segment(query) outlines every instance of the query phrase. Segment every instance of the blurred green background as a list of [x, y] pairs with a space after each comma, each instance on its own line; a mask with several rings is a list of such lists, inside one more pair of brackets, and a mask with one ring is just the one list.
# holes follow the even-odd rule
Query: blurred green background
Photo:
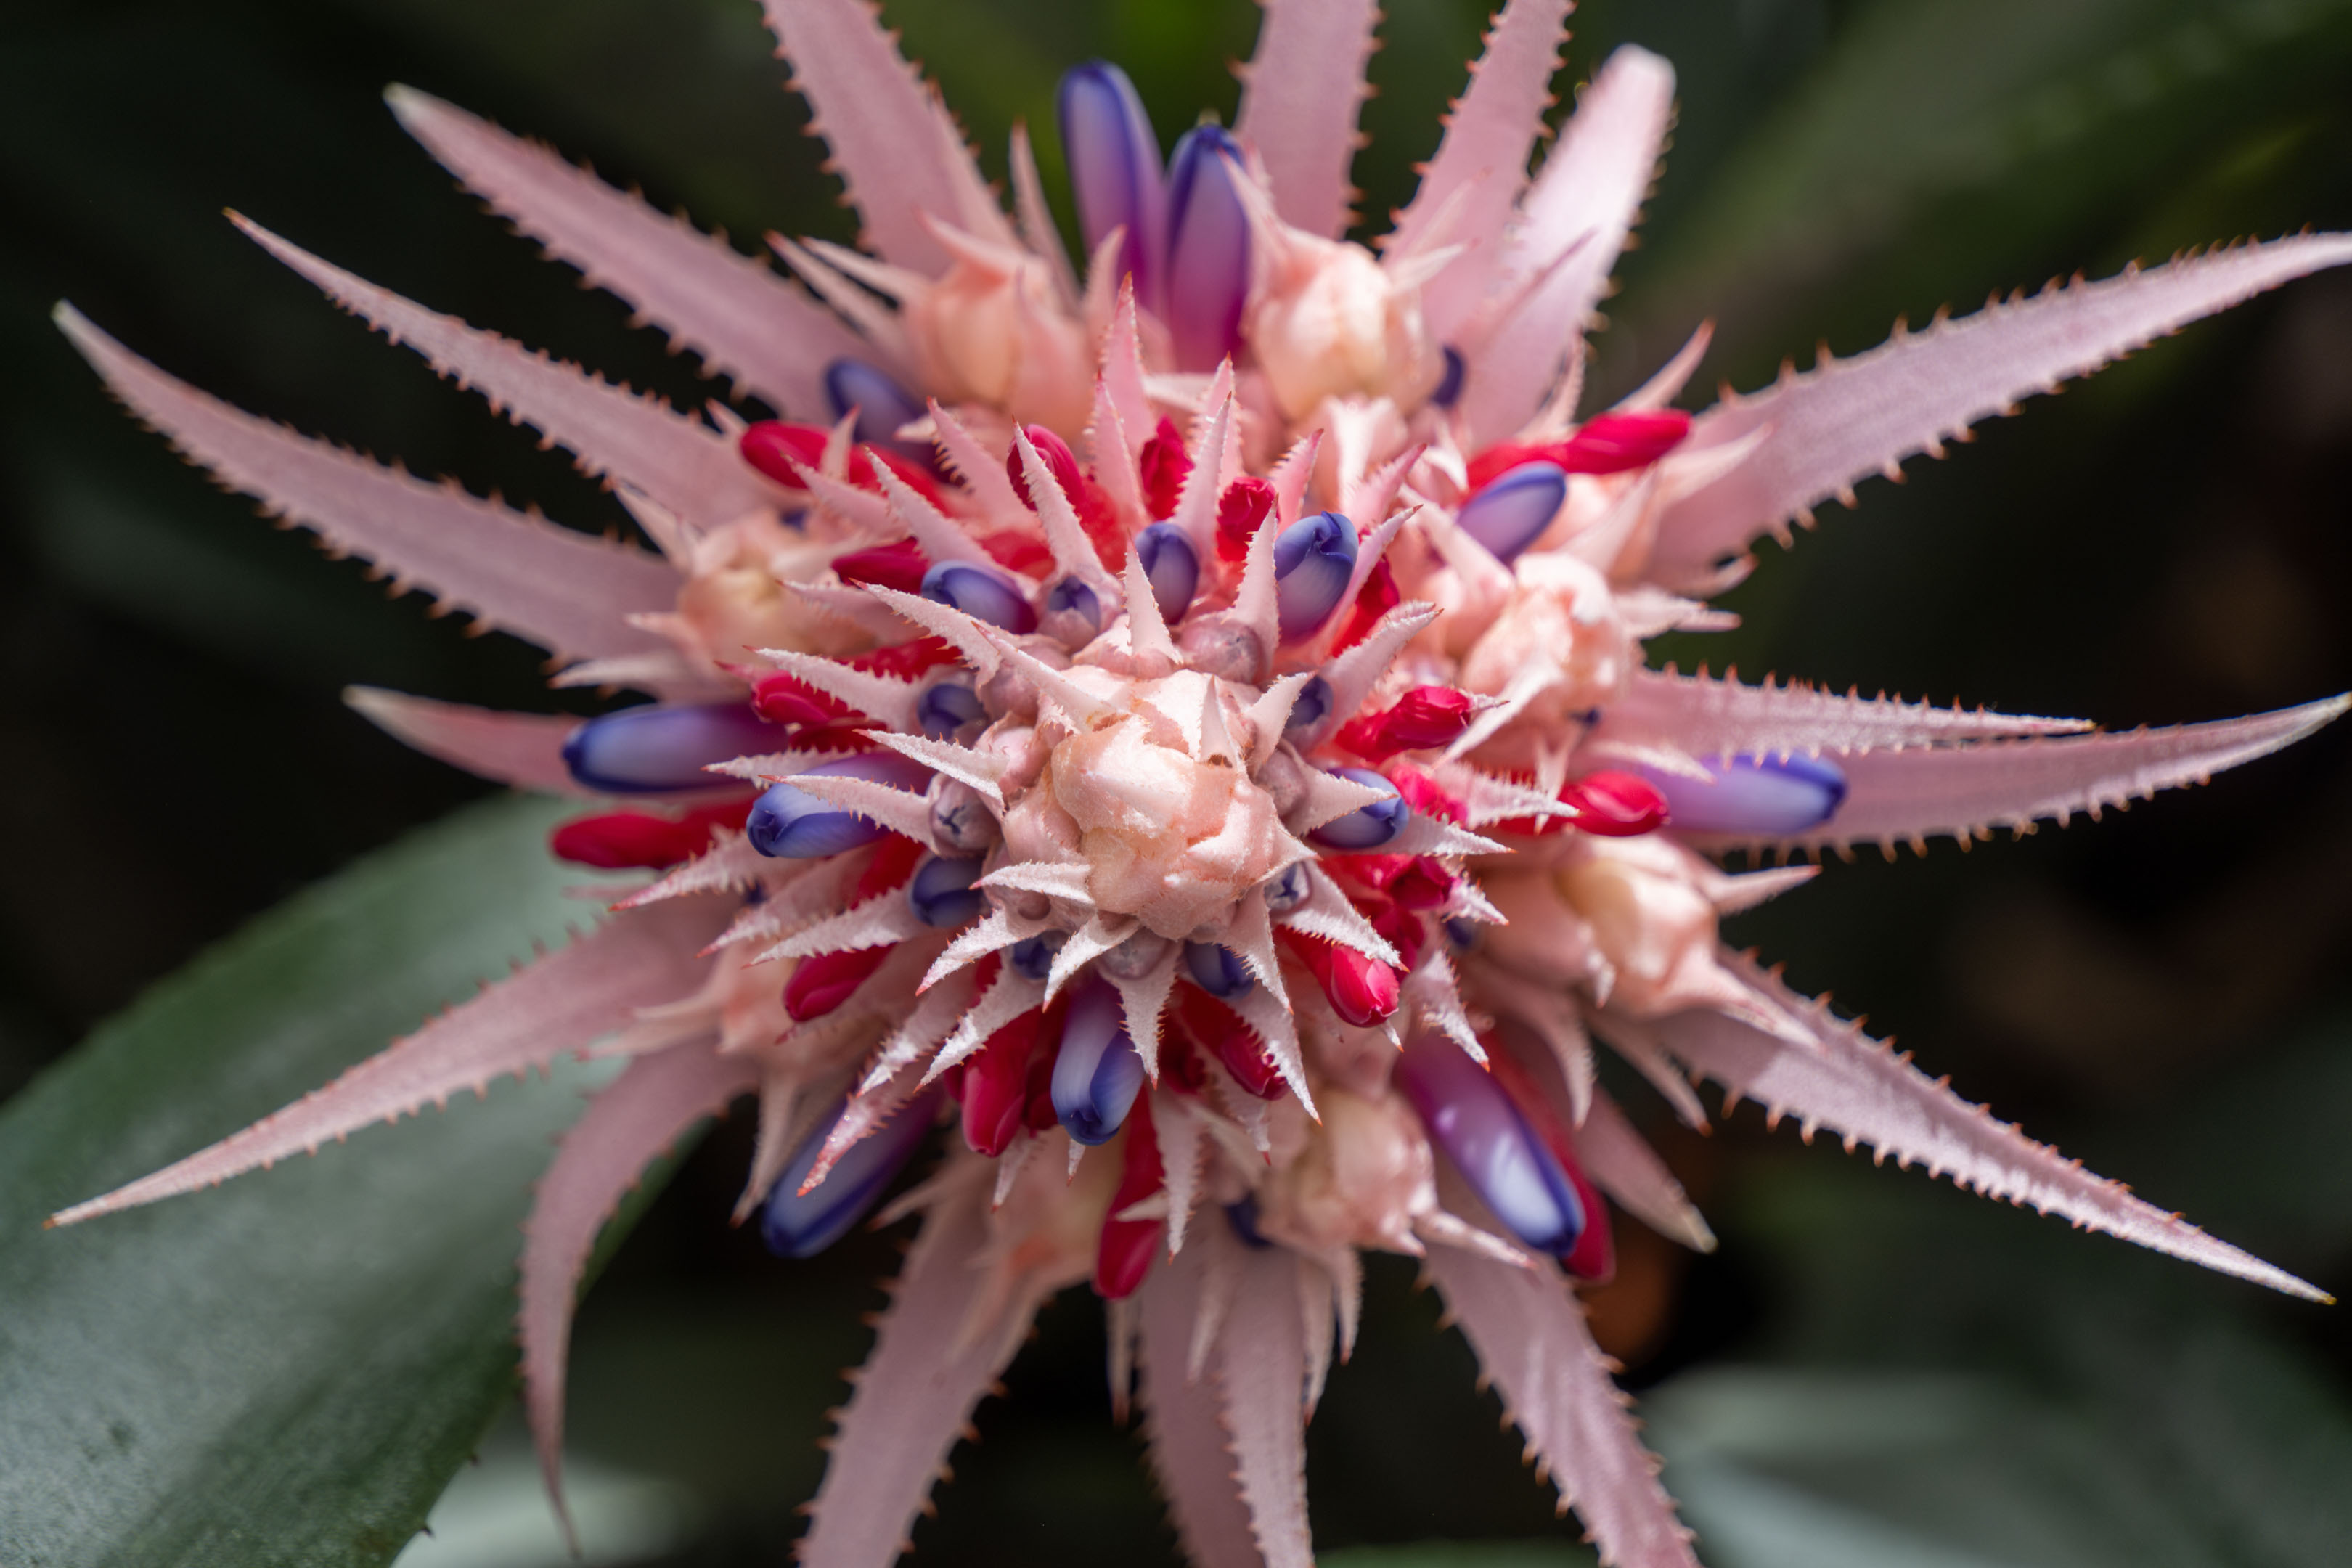
[[[81, 0], [13, 8], [0, 60], [0, 796], [13, 857], [0, 892], [0, 1094], [16, 1089], [142, 989], [275, 902], [484, 792], [348, 715], [335, 694], [354, 680], [492, 705], [548, 706], [533, 649], [434, 619], [210, 488], [113, 407], [46, 321], [60, 296], [162, 365], [244, 405], [601, 531], [626, 520], [569, 465], [340, 314], [221, 221], [225, 205], [424, 302], [688, 401], [716, 395], [625, 311], [503, 231], [394, 126], [377, 94], [404, 80], [540, 137], [749, 244], [767, 229], [850, 237], [750, 0], [312, 0], [307, 4]], [[2286, 1564], [2352, 1560], [2352, 1337], [2341, 1312], [2291, 1304], [1763, 1131], [1751, 1108], [1706, 1139], [1659, 1131], [1725, 1244], [1690, 1261], [1622, 1221], [1625, 1269], [1596, 1306], [1713, 1564]], [[1667, 54], [1681, 73], [1682, 115], [1659, 190], [1596, 349], [1595, 396], [1629, 388], [1709, 315], [1719, 330], [1698, 387], [1766, 381], [1783, 354], [1869, 347], [1895, 317], [2230, 237], [2352, 225], [2352, 0], [1596, 0], [1577, 17], [1567, 81], [1628, 40]], [[2200, 790], [2017, 843], [1844, 865], [1734, 929], [1978, 1099], [2204, 1224], [2343, 1293], [2352, 1285], [2352, 1160], [2337, 1124], [2352, 1089], [2352, 734], [2336, 732]], [[2305, 281], [2165, 343], [1837, 512], [1727, 599], [1747, 625], [1653, 655], [2132, 726], [2270, 708], [2350, 688], [2352, 275]], [[864, 1236], [813, 1265], [778, 1265], [723, 1223], [749, 1138], [738, 1118], [688, 1159], [583, 1310], [572, 1431], [593, 1562], [773, 1562], [819, 1472], [815, 1444], [894, 1241]], [[1316, 1531], [1337, 1563], [1580, 1562], [1409, 1266], [1375, 1266], [1365, 1338], [1309, 1434]], [[1134, 1436], [1108, 1424], [1098, 1310], [1084, 1294], [1052, 1308], [918, 1538], [922, 1561], [961, 1564], [1168, 1560]], [[1233, 100], [1257, 14], [1248, 0], [901, 0], [888, 9], [1001, 175], [1004, 132], [1029, 121], [1058, 196], [1051, 91], [1067, 65], [1102, 55], [1129, 69], [1165, 135]], [[1477, 0], [1391, 0], [1357, 175], [1370, 214], [1402, 205], [1480, 35]], [[415, 1563], [551, 1563], [531, 1480], [502, 1428]], [[1428, 1542], [1550, 1541], [1487, 1556]]]

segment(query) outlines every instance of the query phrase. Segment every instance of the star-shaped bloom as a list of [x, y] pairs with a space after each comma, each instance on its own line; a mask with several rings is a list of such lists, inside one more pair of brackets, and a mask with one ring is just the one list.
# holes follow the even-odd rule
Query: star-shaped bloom
[[769, 0], [769, 16], [865, 226], [861, 248], [772, 237], [789, 278], [447, 103], [394, 89], [401, 121], [489, 205], [783, 419], [677, 409], [375, 287], [240, 217], [240, 227], [333, 299], [610, 481], [659, 552], [589, 537], [285, 430], [180, 384], [62, 306], [58, 320], [123, 402], [219, 479], [393, 577], [555, 655], [558, 686], [625, 686], [654, 700], [586, 722], [355, 690], [358, 709], [411, 744], [495, 780], [602, 803], [554, 836], [569, 860], [654, 872], [598, 927], [246, 1131], [57, 1217], [74, 1222], [198, 1188], [573, 1051], [629, 1058], [563, 1142], [540, 1190], [522, 1258], [520, 1321], [528, 1413], [558, 1496], [564, 1363], [575, 1285], [599, 1228], [645, 1166], [704, 1116], [756, 1094], [760, 1138], [738, 1214], [795, 1258], [843, 1235], [928, 1148], [945, 1152], [882, 1216], [923, 1216], [873, 1353], [843, 1412], [803, 1558], [824, 1568], [885, 1564], [1043, 1301], [1084, 1279], [1108, 1302], [1114, 1403], [1137, 1399], [1182, 1542], [1202, 1564], [1308, 1563], [1302, 1437], [1330, 1363], [1355, 1338], [1362, 1248], [1420, 1256], [1548, 1476], [1613, 1564], [1664, 1568], [1696, 1561], [1586, 1326], [1574, 1286], [1611, 1271], [1610, 1204], [1685, 1246], [1712, 1247], [1706, 1225], [1593, 1074], [1598, 1039], [1703, 1127], [1696, 1079], [1961, 1184], [2291, 1294], [2318, 1292], [2024, 1137], [1718, 941], [1717, 920], [1807, 880], [1790, 855], [2027, 830], [2201, 779], [2310, 734], [2347, 703], [2141, 731], [1649, 669], [1644, 639], [1731, 624], [1706, 601], [1745, 575], [1755, 542], [2016, 403], [2255, 292], [2352, 258], [2352, 236], [2305, 235], [2013, 298], [1688, 416], [1673, 406], [1706, 346], [1704, 333], [1622, 404], [1580, 418], [1584, 333], [1651, 182], [1673, 107], [1671, 69], [1633, 47], [1611, 58], [1533, 174], [1568, 0], [1508, 0], [1416, 194], [1375, 250], [1344, 238], [1373, 8], [1366, 0], [1271, 0], [1234, 129], [1198, 125], [1167, 155], [1126, 77], [1100, 62], [1070, 72], [1058, 108], [1087, 254], [1065, 253], [1024, 132], [1013, 134], [1008, 214], [937, 98], [858, 0]]

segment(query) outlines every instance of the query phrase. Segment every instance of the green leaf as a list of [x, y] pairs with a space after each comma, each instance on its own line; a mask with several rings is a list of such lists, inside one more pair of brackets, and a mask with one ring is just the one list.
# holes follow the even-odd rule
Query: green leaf
[[58, 1232], [40, 1227], [45, 1215], [187, 1153], [313, 1088], [590, 917], [543, 847], [559, 803], [508, 797], [469, 808], [294, 898], [166, 981], [8, 1105], [0, 1121], [0, 1555], [18, 1568], [381, 1563], [408, 1540], [512, 1385], [512, 1273], [530, 1185], [597, 1073], [571, 1068], [393, 1129], [370, 1129], [317, 1156], [155, 1206]]

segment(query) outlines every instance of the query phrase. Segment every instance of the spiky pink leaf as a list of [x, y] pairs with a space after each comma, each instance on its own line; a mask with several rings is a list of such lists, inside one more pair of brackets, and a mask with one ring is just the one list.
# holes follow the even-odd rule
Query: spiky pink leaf
[[1665, 584], [1710, 588], [1745, 570], [1746, 560], [1725, 573], [1717, 563], [1744, 554], [1755, 541], [1872, 475], [1895, 471], [1903, 459], [1964, 435], [1969, 426], [2072, 377], [2087, 374], [2150, 341], [2301, 275], [2352, 260], [2352, 235], [2319, 234], [2221, 250], [2098, 281], [2051, 287], [2031, 299], [1996, 300], [1970, 317], [1939, 321], [1921, 334], [1902, 331], [1881, 347], [1801, 375], [1785, 371], [1780, 384], [1755, 395], [1727, 398], [1696, 420], [1688, 449], [1696, 452], [1766, 431], [1755, 451], [1722, 478], [1669, 503], [1661, 516], [1649, 574]]
[[453, 485], [436, 485], [236, 409], [175, 379], [124, 348], [67, 304], [53, 312], [58, 325], [123, 403], [226, 486], [257, 497], [272, 512], [316, 533], [331, 550], [364, 556], [403, 587], [415, 587], [564, 657], [598, 657], [636, 652], [663, 645], [625, 617], [671, 608], [679, 579], [660, 558], [477, 500]]
[[1238, 1289], [1220, 1333], [1216, 1373], [1225, 1423], [1233, 1435], [1238, 1482], [1259, 1552], [1268, 1568], [1311, 1568], [1313, 1561], [1304, 1474], [1307, 1350], [1298, 1291], [1299, 1270], [1307, 1265], [1286, 1249], [1274, 1247], [1249, 1253], [1237, 1260]]
[[1559, 64], [1570, 0], [1510, 0], [1493, 22], [1468, 86], [1449, 114], [1444, 139], [1383, 247], [1392, 254], [1409, 249], [1425, 238], [1435, 244], [1464, 243], [1469, 247], [1422, 289], [1423, 310], [1433, 334], [1444, 342], [1478, 304], [1486, 285], [1502, 262], [1501, 240], [1527, 180], [1529, 154], [1545, 130], [1544, 115], [1554, 100], [1549, 85]]
[[394, 87], [385, 96], [403, 126], [495, 210], [597, 286], [614, 292], [717, 374], [795, 415], [818, 417], [825, 409], [821, 376], [829, 361], [863, 349], [856, 334], [761, 262], [573, 166], [541, 144], [518, 138], [447, 103], [405, 87]]
[[1592, 740], [1675, 748], [1696, 758], [1744, 754], [1817, 753], [1823, 750], [1852, 752], [1986, 738], [2067, 733], [2091, 728], [2085, 721], [2012, 715], [1848, 695], [1795, 683], [1750, 686], [1729, 679], [1680, 674], [1638, 671], [1625, 695], [1607, 709]]
[[527, 1415], [548, 1491], [570, 1528], [562, 1500], [562, 1457], [566, 1361], [578, 1282], [601, 1228], [646, 1169], [697, 1121], [722, 1111], [732, 1099], [757, 1087], [761, 1068], [749, 1055], [722, 1056], [710, 1045], [697, 1042], [637, 1058], [593, 1100], [564, 1137], [537, 1188], [520, 1264], [519, 1322]]
[[485, 396], [495, 409], [568, 449], [590, 476], [622, 480], [643, 491], [667, 510], [702, 528], [722, 525], [769, 503], [768, 496], [730, 440], [698, 419], [647, 396], [446, 314], [437, 313], [319, 258], [237, 214], [231, 220], [247, 236], [388, 338], [424, 355], [440, 374]]
[[1710, 1228], [1655, 1151], [1641, 1136], [1606, 1091], [1594, 1088], [1585, 1119], [1575, 1133], [1575, 1150], [1589, 1176], [1606, 1194], [1660, 1234], [1699, 1251], [1713, 1251], [1717, 1243]]
[[1459, 409], [1470, 430], [1468, 451], [1509, 437], [1535, 414], [1570, 354], [1581, 352], [1580, 342], [1649, 189], [1673, 113], [1674, 74], [1664, 59], [1629, 45], [1614, 52], [1583, 95], [1522, 205], [1521, 226], [1508, 247], [1489, 298], [1507, 300], [1517, 290], [1528, 290], [1465, 356], [1465, 377]]
[[1432, 1247], [1424, 1261], [1451, 1315], [1459, 1322], [1482, 1368], [1502, 1394], [1507, 1415], [1527, 1438], [1528, 1453], [1559, 1492], [1561, 1510], [1573, 1508], [1591, 1531], [1604, 1568], [1698, 1568], [1685, 1529], [1676, 1521], [1672, 1501], [1656, 1479], [1657, 1462], [1642, 1446], [1609, 1363], [1591, 1339], [1581, 1304], [1549, 1258], [1523, 1269], [1463, 1247]]
[[723, 925], [727, 911], [715, 900], [676, 902], [613, 918], [588, 935], [522, 968], [318, 1089], [243, 1130], [172, 1165], [58, 1214], [51, 1223], [70, 1224], [196, 1190], [320, 1145], [380, 1121], [391, 1121], [467, 1088], [482, 1094], [498, 1077], [545, 1067], [566, 1050], [577, 1050], [627, 1024], [635, 1009], [675, 1000], [696, 990], [707, 967], [697, 952]]
[[1012, 1357], [1045, 1293], [1029, 1283], [1007, 1294], [988, 1322], [968, 1323], [988, 1238], [986, 1185], [977, 1180], [961, 1180], [930, 1209], [894, 1289], [894, 1300], [881, 1320], [877, 1340], [844, 1410], [801, 1552], [802, 1568], [876, 1568], [894, 1561], [971, 1411]]
[[812, 105], [811, 132], [824, 137], [833, 156], [828, 166], [840, 175], [864, 222], [863, 245], [895, 264], [934, 276], [946, 268], [949, 253], [920, 222], [923, 214], [1008, 247], [1016, 243], [938, 91], [905, 59], [869, 0], [762, 0], [767, 19], [793, 70], [793, 85]]
[[1234, 1475], [1231, 1434], [1224, 1424], [1214, 1388], [1205, 1376], [1196, 1380], [1188, 1375], [1189, 1347], [1203, 1308], [1202, 1277], [1214, 1258], [1232, 1268], [1238, 1247], [1222, 1220], [1204, 1227], [1182, 1254], [1156, 1263], [1138, 1292], [1141, 1341], [1142, 1405], [1150, 1465], [1189, 1560], [1199, 1568], [1259, 1568], [1262, 1562]]
[[[2123, 732], [1990, 741], [1954, 746], [1833, 756], [1848, 783], [1845, 798], [1827, 822], [1789, 839], [1760, 841], [1806, 850], [1874, 843], [1890, 848], [1901, 841], [1921, 846], [1931, 836], [1972, 837], [1997, 827], [2023, 828], [2046, 818], [2063, 824], [2077, 811], [2093, 816], [2168, 788], [2193, 784], [2306, 738], [2352, 708], [2352, 694], [2270, 712], [2222, 721]], [[1712, 835], [1703, 841], [1716, 847], [1736, 841]]]
[[1357, 127], [1360, 107], [1368, 91], [1364, 69], [1375, 45], [1378, 0], [1260, 0], [1265, 13], [1253, 59], [1241, 74], [1244, 83], [1234, 132], [1263, 159], [1277, 213], [1287, 224], [1318, 237], [1336, 237], [1349, 228], [1354, 191], [1348, 175], [1360, 138]]
[[577, 716], [508, 712], [425, 699], [379, 689], [354, 686], [344, 689], [344, 702], [372, 722], [411, 747], [478, 775], [526, 790], [578, 798], [597, 798], [573, 780], [561, 752], [564, 739], [581, 723]]
[[1795, 1116], [1807, 1137], [1819, 1127], [1906, 1166], [1914, 1162], [1969, 1190], [2047, 1213], [2193, 1263], [2294, 1295], [2325, 1300], [2315, 1287], [2198, 1229], [2001, 1122], [1851, 1023], [1837, 1018], [1825, 1005], [1798, 996], [1744, 959], [1727, 953], [1722, 962], [1811, 1034], [1810, 1049], [1708, 1010], [1675, 1015], [1654, 1026], [1660, 1041], [1688, 1067], [1764, 1105], [1771, 1117]]

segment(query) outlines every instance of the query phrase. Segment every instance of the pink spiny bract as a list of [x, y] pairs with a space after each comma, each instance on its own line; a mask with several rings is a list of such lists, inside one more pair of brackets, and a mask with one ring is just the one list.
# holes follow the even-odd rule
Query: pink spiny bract
[[555, 1492], [573, 1281], [620, 1193], [681, 1131], [742, 1092], [759, 1096], [759, 1143], [739, 1211], [796, 1256], [860, 1218], [939, 1119], [947, 1157], [888, 1212], [925, 1216], [871, 1360], [846, 1407], [803, 1555], [829, 1568], [889, 1562], [963, 1426], [1050, 1295], [1086, 1279], [1110, 1302], [1114, 1402], [1136, 1395], [1183, 1544], [1203, 1564], [1308, 1562], [1302, 1426], [1357, 1324], [1360, 1247], [1420, 1254], [1548, 1474], [1612, 1563], [1663, 1568], [1696, 1561], [1586, 1328], [1572, 1282], [1610, 1267], [1602, 1195], [1685, 1245], [1712, 1246], [1707, 1227], [1592, 1075], [1597, 1036], [1700, 1124], [1694, 1078], [1969, 1185], [2290, 1293], [2317, 1292], [2031, 1142], [1717, 942], [1717, 918], [1796, 886], [1807, 868], [1726, 873], [1704, 851], [1806, 851], [2021, 830], [2201, 779], [2311, 733], [2347, 703], [2136, 733], [1646, 669], [1644, 638], [1729, 624], [1702, 600], [1744, 575], [1753, 541], [2015, 402], [2267, 287], [2352, 258], [2352, 237], [2305, 235], [2009, 300], [1688, 417], [1673, 409], [1704, 336], [1619, 407], [1578, 420], [1583, 334], [1652, 177], [1673, 104], [1671, 70], [1637, 48], [1612, 57], [1531, 177], [1568, 0], [1509, 0], [1416, 195], [1376, 254], [1340, 237], [1374, 9], [1363, 0], [1271, 0], [1235, 129], [1189, 133], [1163, 179], [1157, 138], [1115, 68], [1072, 72], [1062, 100], [1088, 257], [1072, 265], [1017, 132], [1008, 217], [938, 100], [858, 0], [772, 0], [770, 17], [864, 221], [866, 249], [775, 239], [799, 286], [531, 144], [406, 89], [390, 95], [401, 121], [494, 208], [793, 423], [677, 410], [372, 286], [240, 218], [239, 226], [337, 300], [612, 481], [661, 554], [597, 542], [285, 431], [175, 382], [62, 306], [58, 320], [125, 403], [217, 477], [326, 541], [565, 660], [558, 684], [632, 686], [657, 702], [584, 724], [364, 690], [351, 700], [404, 741], [495, 780], [622, 803], [559, 830], [556, 851], [588, 866], [656, 869], [604, 925], [250, 1129], [57, 1219], [66, 1224], [196, 1188], [572, 1050], [633, 1058], [565, 1141], [541, 1187], [522, 1261], [527, 1410]]

